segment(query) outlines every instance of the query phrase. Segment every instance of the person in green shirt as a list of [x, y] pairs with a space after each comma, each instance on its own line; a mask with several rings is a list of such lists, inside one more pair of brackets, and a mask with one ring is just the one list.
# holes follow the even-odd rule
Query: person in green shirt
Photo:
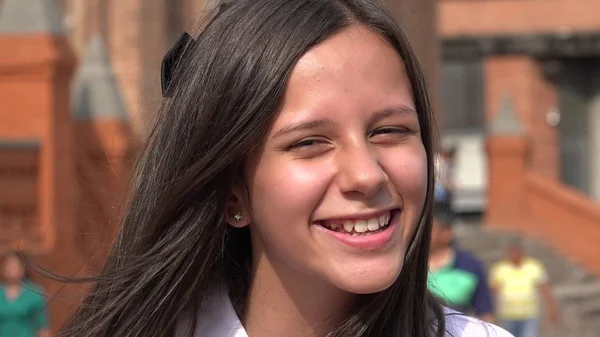
[[456, 215], [450, 210], [445, 202], [440, 203], [436, 202], [435, 207], [430, 248], [428, 286], [429, 290], [443, 300], [447, 306], [456, 311], [475, 316], [485, 321], [494, 322], [494, 309], [492, 293], [487, 281], [486, 271], [481, 261], [469, 252], [460, 248], [455, 242], [452, 226]]
[[25, 276], [25, 267], [24, 262], [19, 254], [15, 253], [9, 253], [3, 258], [1, 267], [2, 277], [2, 282], [0, 286], [0, 337], [49, 337], [48, 322], [45, 307], [45, 299], [41, 287], [27, 280]]

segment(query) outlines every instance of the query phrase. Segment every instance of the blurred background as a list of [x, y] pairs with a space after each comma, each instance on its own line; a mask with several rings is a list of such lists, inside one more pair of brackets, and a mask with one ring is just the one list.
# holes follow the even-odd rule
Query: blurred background
[[[385, 0], [386, 4], [407, 32], [423, 64], [434, 101], [440, 136], [440, 151], [452, 151], [452, 209], [458, 216], [455, 227], [455, 240], [479, 258], [487, 267], [502, 259], [511, 240], [522, 237], [526, 253], [545, 264], [561, 314], [560, 324], [544, 332], [544, 336], [600, 336], [600, 196], [600, 1], [589, 0]], [[23, 249], [38, 265], [63, 275], [91, 276], [99, 269], [115, 232], [135, 156], [147, 132], [148, 124], [160, 103], [160, 62], [182, 31], [194, 32], [204, 9], [214, 7], [219, 1], [197, 0], [0, 0], [0, 253]], [[36, 275], [32, 276], [50, 297], [48, 308], [52, 329], [60, 326], [86, 286], [68, 286]]]

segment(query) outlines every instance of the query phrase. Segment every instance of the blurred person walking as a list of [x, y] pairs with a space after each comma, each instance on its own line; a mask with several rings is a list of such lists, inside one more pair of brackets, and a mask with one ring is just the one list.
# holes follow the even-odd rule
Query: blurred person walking
[[460, 249], [454, 241], [454, 236], [452, 226], [455, 216], [447, 207], [446, 203], [436, 203], [433, 224], [429, 262], [430, 273], [428, 279], [429, 289], [440, 298], [445, 301], [448, 306], [457, 311], [476, 316], [481, 319], [493, 323], [494, 317], [493, 301], [484, 266], [477, 258], [468, 252]]
[[14, 251], [4, 256], [2, 263], [2, 283], [0, 286], [0, 337], [49, 337], [48, 324], [45, 307], [45, 301], [41, 287], [26, 279], [26, 272], [24, 262], [19, 254]]
[[506, 258], [494, 265], [491, 271], [490, 283], [497, 302], [498, 308], [497, 314], [502, 326], [516, 337], [539, 337], [539, 320], [541, 313], [539, 295], [543, 296], [547, 309], [550, 323], [555, 324], [558, 320], [557, 306], [555, 301], [544, 265], [539, 261], [530, 257], [526, 257], [520, 241], [513, 241], [509, 247]]
[[456, 150], [454, 147], [450, 147], [438, 152], [435, 157], [435, 170], [436, 174], [435, 193], [435, 198], [436, 202], [445, 204], [448, 209], [452, 211], [452, 203], [455, 185], [454, 180], [455, 156]]

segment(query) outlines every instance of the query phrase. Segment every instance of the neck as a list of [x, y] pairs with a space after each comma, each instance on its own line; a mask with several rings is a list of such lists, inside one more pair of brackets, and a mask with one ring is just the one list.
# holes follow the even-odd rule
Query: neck
[[451, 261], [454, 256], [454, 250], [452, 246], [446, 246], [434, 249], [430, 252], [429, 263], [429, 270], [436, 270], [445, 267]]
[[254, 258], [253, 268], [254, 272], [246, 306], [245, 316], [242, 320], [247, 333], [251, 336], [291, 336], [298, 335], [316, 337], [326, 336], [339, 321], [339, 317], [344, 307], [351, 299], [350, 295], [339, 290], [327, 282], [317, 279], [298, 270], [291, 270], [292, 268], [284, 263], [268, 257], [264, 254], [258, 253]]
[[520, 267], [522, 264], [522, 259], [518, 259], [520, 260], [511, 260], [512, 264], [515, 266]]
[[19, 280], [5, 280], [4, 283], [7, 288], [12, 288], [12, 289], [16, 288], [20, 288], [21, 286], [21, 281]]
[[12, 300], [16, 299], [21, 293], [21, 285], [18, 281], [16, 282], [6, 281], [5, 284], [5, 291], [4, 295], [5, 295], [7, 299]]

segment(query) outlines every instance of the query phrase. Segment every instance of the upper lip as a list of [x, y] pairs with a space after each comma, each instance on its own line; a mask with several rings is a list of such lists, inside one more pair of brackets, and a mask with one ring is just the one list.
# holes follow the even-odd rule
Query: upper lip
[[392, 207], [384, 209], [371, 211], [370, 212], [356, 213], [351, 215], [347, 215], [335, 216], [321, 219], [316, 221], [326, 222], [325, 221], [331, 222], [335, 221], [354, 220], [367, 220], [373, 218], [379, 217], [380, 215], [400, 209], [399, 207]]

